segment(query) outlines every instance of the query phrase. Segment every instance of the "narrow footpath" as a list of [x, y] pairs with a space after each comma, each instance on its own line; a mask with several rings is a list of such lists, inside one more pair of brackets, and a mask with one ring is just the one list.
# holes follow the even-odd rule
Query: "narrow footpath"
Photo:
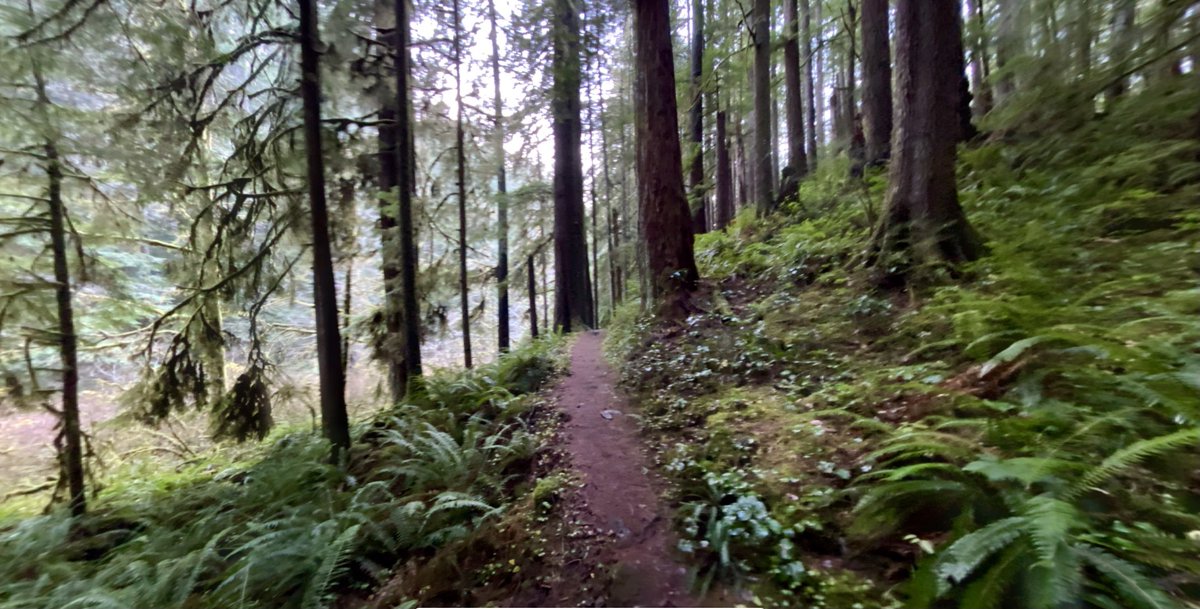
[[571, 518], [602, 532], [610, 540], [603, 544], [595, 561], [607, 567], [612, 577], [605, 604], [609, 606], [674, 607], [692, 606], [696, 603], [689, 596], [686, 568], [675, 558], [675, 542], [669, 510], [661, 498], [663, 484], [654, 473], [636, 424], [629, 416], [629, 405], [617, 391], [617, 377], [603, 357], [601, 332], [584, 332], [579, 335], [572, 348], [569, 373], [549, 395], [564, 417], [561, 436], [573, 470], [583, 484], [572, 508], [579, 512]]

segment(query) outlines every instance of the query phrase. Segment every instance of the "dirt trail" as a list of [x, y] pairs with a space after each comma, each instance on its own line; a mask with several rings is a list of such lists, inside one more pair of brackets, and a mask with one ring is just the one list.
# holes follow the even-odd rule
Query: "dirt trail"
[[635, 422], [629, 418], [629, 405], [617, 392], [615, 375], [603, 358], [601, 332], [585, 332], [578, 337], [572, 349], [569, 375], [562, 379], [551, 395], [556, 405], [566, 416], [561, 433], [574, 470], [582, 482], [575, 518], [603, 532], [612, 531], [611, 541], [604, 544], [596, 561], [609, 567], [612, 578], [606, 605], [611, 606], [674, 607], [695, 605], [688, 593], [686, 569], [674, 558], [675, 539], [672, 530], [670, 513], [661, 498], [662, 482], [654, 476]]

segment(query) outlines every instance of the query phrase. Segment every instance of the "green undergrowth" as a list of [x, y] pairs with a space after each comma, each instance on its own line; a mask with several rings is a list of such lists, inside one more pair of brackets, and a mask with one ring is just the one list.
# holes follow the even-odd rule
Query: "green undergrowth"
[[476, 370], [428, 377], [420, 397], [382, 412], [354, 427], [354, 443], [345, 466], [328, 465], [329, 445], [311, 432], [279, 432], [251, 450], [216, 452], [175, 471], [137, 470], [113, 476], [87, 517], [74, 521], [60, 510], [40, 517], [0, 521], [0, 607], [64, 609], [70, 607], [281, 607], [311, 608], [328, 606], [335, 597], [361, 595], [393, 579], [398, 566], [431, 560], [448, 548], [461, 548], [514, 518], [533, 493], [532, 462], [540, 440], [533, 393], [562, 366], [561, 343], [539, 340]]
[[1195, 92], [1165, 92], [1134, 99], [1067, 133], [1006, 131], [1007, 140], [976, 143], [960, 151], [959, 192], [968, 217], [987, 240], [988, 254], [953, 278], [932, 270], [926, 286], [903, 294], [877, 291], [860, 265], [883, 196], [883, 175], [848, 185], [835, 166], [804, 182], [798, 200], [767, 222], [742, 216], [727, 230], [697, 238], [698, 261], [709, 285], [697, 299], [702, 312], [672, 324], [655, 325], [629, 309], [618, 315], [608, 345], [629, 388], [643, 398], [645, 425], [658, 443], [660, 464], [677, 482], [679, 546], [693, 557], [700, 583], [732, 581], [760, 604], [786, 606], [1039, 607], [1152, 608], [1197, 606], [1200, 595], [1200, 286], [1200, 165], [1190, 128]]

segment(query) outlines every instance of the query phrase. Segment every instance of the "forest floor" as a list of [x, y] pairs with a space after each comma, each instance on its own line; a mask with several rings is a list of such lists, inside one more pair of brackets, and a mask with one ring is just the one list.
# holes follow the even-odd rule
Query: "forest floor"
[[576, 562], [566, 561], [571, 571], [589, 579], [597, 572], [607, 575], [607, 584], [594, 599], [576, 598], [584, 588], [574, 585], [572, 574], [560, 574], [559, 582], [541, 603], [567, 606], [597, 602], [609, 606], [690, 606], [696, 603], [689, 597], [687, 569], [677, 560], [671, 514], [662, 497], [664, 483], [652, 470], [637, 423], [632, 420], [630, 405], [616, 388], [617, 377], [604, 359], [601, 332], [581, 332], [571, 349], [569, 371], [548, 394], [549, 398], [562, 417], [559, 438], [571, 477], [577, 482], [564, 501], [561, 517], [578, 528], [597, 532], [600, 542]]

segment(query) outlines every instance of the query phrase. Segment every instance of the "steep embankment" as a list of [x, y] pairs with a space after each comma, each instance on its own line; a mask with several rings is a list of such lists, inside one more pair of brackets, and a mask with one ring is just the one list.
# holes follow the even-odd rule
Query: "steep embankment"
[[834, 163], [803, 185], [799, 200], [769, 222], [743, 217], [726, 231], [698, 238], [698, 255], [706, 281], [696, 314], [681, 322], [653, 323], [628, 310], [611, 331], [609, 346], [627, 386], [642, 402], [646, 426], [658, 445], [658, 463], [674, 480], [680, 547], [691, 554], [704, 581], [725, 581], [746, 591], [746, 599], [767, 605], [856, 606], [1024, 606], [1175, 607], [1200, 597], [1200, 490], [1200, 350], [1200, 292], [1195, 288], [1200, 259], [1196, 143], [1179, 137], [1192, 132], [1131, 104], [1068, 135], [1031, 137], [963, 149], [959, 190], [969, 217], [988, 241], [989, 254], [952, 277], [930, 268], [934, 280], [905, 294], [875, 290], [858, 263], [884, 193], [878, 177], [865, 185], [845, 182]]

